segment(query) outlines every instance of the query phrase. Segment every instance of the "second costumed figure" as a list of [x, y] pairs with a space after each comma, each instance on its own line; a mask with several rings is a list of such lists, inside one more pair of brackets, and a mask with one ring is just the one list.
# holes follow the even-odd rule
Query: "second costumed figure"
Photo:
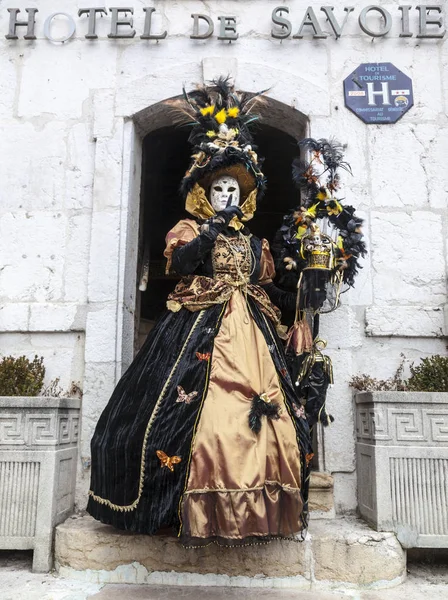
[[300, 142], [301, 156], [294, 161], [292, 175], [301, 195], [301, 204], [284, 217], [282, 226], [277, 233], [273, 246], [279, 283], [284, 290], [297, 290], [296, 306], [294, 323], [288, 333], [286, 349], [289, 368], [302, 404], [301, 410], [305, 411], [310, 429], [317, 423], [328, 425], [334, 418], [327, 412], [325, 403], [328, 386], [333, 382], [333, 371], [330, 357], [321, 353], [327, 343], [319, 337], [319, 324], [320, 314], [331, 312], [339, 306], [341, 293], [352, 287], [360, 266], [359, 261], [367, 252], [362, 232], [362, 220], [356, 215], [353, 206], [344, 205], [336, 196], [340, 191], [340, 170], [352, 172], [344, 157], [342, 146], [334, 140], [308, 138]]
[[167, 311], [161, 316], [136, 358], [118, 384], [97, 425], [92, 442], [92, 477], [87, 510], [97, 519], [123, 529], [152, 535], [164, 527], [173, 527], [185, 545], [199, 546], [213, 541], [227, 545], [258, 543], [278, 537], [294, 539], [307, 526], [307, 494], [308, 464], [312, 456], [308, 424], [300, 405], [277, 331], [281, 308], [293, 309], [296, 295], [280, 291], [271, 281], [276, 273], [267, 241], [252, 236], [246, 225], [253, 215], [266, 184], [248, 127], [258, 100], [253, 94], [237, 94], [226, 80], [221, 79], [186, 96], [182, 113], [191, 124], [192, 161], [181, 185], [189, 218], [180, 221], [168, 234], [165, 253], [169, 267], [183, 277], [167, 301]]

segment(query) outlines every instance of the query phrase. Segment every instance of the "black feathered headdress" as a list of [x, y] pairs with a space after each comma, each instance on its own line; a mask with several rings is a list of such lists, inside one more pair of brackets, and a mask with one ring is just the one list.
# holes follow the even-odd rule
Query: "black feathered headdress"
[[261, 93], [242, 93], [236, 92], [228, 77], [221, 77], [210, 84], [187, 93], [184, 88], [184, 100], [181, 111], [182, 121], [193, 128], [188, 139], [193, 146], [192, 160], [181, 184], [181, 193], [186, 198], [193, 190], [197, 184], [207, 193], [213, 179], [219, 176], [221, 172], [232, 175], [239, 182], [242, 201], [246, 200], [253, 191], [254, 202], [264, 193], [265, 179], [261, 169], [262, 160], [258, 157], [249, 128], [250, 123], [258, 119], [254, 111], [256, 104], [261, 101]]
[[[292, 166], [292, 177], [301, 193], [301, 205], [283, 218], [283, 224], [276, 237], [277, 271], [287, 286], [294, 285], [302, 270], [308, 265], [301, 252], [301, 241], [316, 221], [326, 218], [338, 233], [335, 241], [336, 269], [341, 273], [343, 282], [352, 287], [360, 265], [358, 260], [366, 254], [366, 247], [361, 229], [363, 220], [355, 215], [355, 209], [351, 206], [345, 205], [335, 197], [340, 187], [340, 178], [339, 173], [341, 169], [351, 173], [350, 165], [344, 160], [343, 146], [334, 140], [306, 138], [299, 143], [301, 156], [295, 159]], [[307, 151], [309, 156], [301, 158]]]

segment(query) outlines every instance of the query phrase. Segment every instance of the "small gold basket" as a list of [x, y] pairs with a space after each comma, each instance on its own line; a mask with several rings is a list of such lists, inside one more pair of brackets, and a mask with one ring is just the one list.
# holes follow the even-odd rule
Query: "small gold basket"
[[335, 267], [335, 256], [334, 254], [335, 244], [331, 237], [320, 232], [319, 228], [315, 225], [312, 232], [306, 235], [302, 238], [301, 251], [302, 258], [306, 259], [308, 264], [304, 269], [318, 269], [332, 271]]
[[309, 263], [306, 269], [317, 269], [332, 270], [334, 267], [334, 256], [331, 250], [327, 251], [322, 251], [316, 250], [310, 252], [308, 259]]

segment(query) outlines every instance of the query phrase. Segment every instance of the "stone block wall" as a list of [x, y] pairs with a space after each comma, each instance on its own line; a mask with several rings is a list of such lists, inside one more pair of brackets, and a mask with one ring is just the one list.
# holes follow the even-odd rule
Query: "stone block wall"
[[[275, 4], [267, 0], [240, 2], [225, 0], [216, 3], [155, 1], [154, 31], [168, 30], [167, 38], [158, 42], [140, 39], [144, 24], [143, 2], [133, 1], [135, 38], [110, 40], [111, 17], [98, 18], [96, 40], [86, 40], [87, 18], [78, 16], [79, 2], [64, 0], [56, 9], [71, 15], [77, 31], [65, 44], [52, 43], [44, 36], [44, 22], [55, 10], [51, 0], [8, 1], [0, 7], [0, 227], [0, 354], [44, 354], [50, 379], [58, 375], [64, 384], [81, 380], [84, 389], [78, 503], [82, 508], [88, 483], [89, 440], [96, 421], [131, 354], [135, 300], [135, 262], [142, 135], [148, 131], [132, 117], [167, 98], [179, 95], [182, 83], [188, 87], [224, 72], [233, 75], [240, 90], [269, 89], [267, 95], [307, 116], [309, 133], [315, 138], [333, 136], [347, 144], [347, 156], [355, 175], [344, 177], [345, 202], [353, 203], [364, 217], [369, 252], [355, 289], [344, 295], [341, 309], [322, 318], [322, 332], [334, 361], [336, 382], [329, 395], [329, 408], [337, 420], [325, 433], [324, 469], [334, 474], [336, 511], [348, 511], [356, 508], [354, 413], [348, 381], [354, 373], [366, 372], [379, 378], [393, 375], [403, 352], [409, 360], [445, 351], [447, 272], [448, 250], [446, 152], [448, 148], [448, 48], [445, 39], [418, 39], [418, 12], [413, 6], [409, 25], [414, 37], [400, 37], [400, 15], [396, 2], [378, 2], [392, 14], [392, 29], [386, 37], [373, 38], [360, 31], [358, 13], [369, 3], [355, 2], [340, 39], [336, 39], [318, 4], [313, 8], [327, 39], [313, 39], [309, 26], [301, 39], [273, 40], [271, 14]], [[342, 82], [361, 62], [392, 62], [413, 79], [415, 106], [395, 125], [366, 125], [344, 107]], [[24, 19], [26, 7], [37, 7], [35, 40], [24, 40], [25, 27], [18, 27], [18, 40], [7, 40], [10, 7], [18, 7]], [[192, 13], [208, 13], [215, 22], [215, 35], [207, 40], [191, 40]], [[217, 16], [235, 14], [240, 38], [232, 43], [217, 40]], [[298, 30], [308, 4], [288, 1], [293, 32]], [[52, 35], [63, 34], [66, 26], [63, 18], [53, 20]], [[341, 22], [345, 12], [337, 5], [334, 13]], [[382, 25], [372, 16], [371, 28]]]

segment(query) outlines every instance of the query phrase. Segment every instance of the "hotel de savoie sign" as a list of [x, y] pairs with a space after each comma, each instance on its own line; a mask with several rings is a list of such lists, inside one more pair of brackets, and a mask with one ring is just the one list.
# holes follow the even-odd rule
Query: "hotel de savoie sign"
[[[344, 30], [349, 20], [356, 19], [357, 26], [366, 35], [372, 38], [386, 36], [396, 22], [399, 28], [399, 37], [433, 38], [438, 39], [443, 38], [446, 32], [442, 5], [406, 5], [384, 7], [377, 5], [366, 6], [356, 13], [354, 8], [349, 6], [309, 6], [297, 13], [288, 6], [277, 6], [272, 10], [269, 28], [264, 33], [275, 39], [282, 40], [289, 38], [298, 39], [306, 38], [323, 39], [331, 37], [339, 38], [344, 35]], [[163, 40], [169, 36], [169, 31], [159, 26], [161, 19], [156, 19], [157, 11], [153, 6], [139, 8], [144, 14], [141, 32], [134, 29], [134, 7], [88, 7], [79, 9], [76, 16], [63, 12], [40, 15], [38, 8], [7, 8], [9, 15], [9, 27], [5, 37], [10, 40], [36, 40], [36, 27], [43, 27], [43, 36], [52, 42], [64, 43], [73, 37], [79, 28], [87, 40], [98, 40], [97, 23], [102, 16], [109, 20], [109, 29], [108, 38], [113, 39], [135, 38], [145, 40]], [[238, 15], [217, 15], [213, 17], [206, 14], [193, 13], [190, 22], [185, 24], [185, 34], [194, 40], [204, 40], [214, 37], [222, 41], [232, 42], [238, 40]], [[55, 18], [65, 21], [63, 34], [58, 37], [52, 32]]]

